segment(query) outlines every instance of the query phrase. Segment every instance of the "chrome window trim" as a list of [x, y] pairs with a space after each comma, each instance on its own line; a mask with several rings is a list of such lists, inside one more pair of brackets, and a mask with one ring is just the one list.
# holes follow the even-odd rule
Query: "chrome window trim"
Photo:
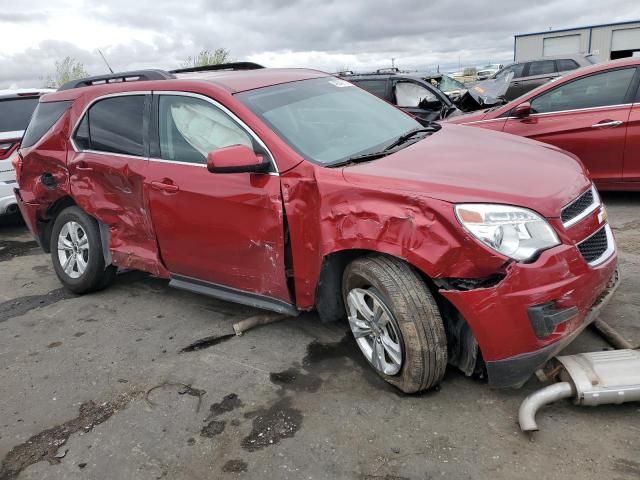
[[[545, 116], [564, 113], [570, 113], [592, 111], [615, 108], [631, 107], [636, 104], [632, 103], [626, 103], [624, 104], [620, 104], [604, 106], [594, 107], [590, 107], [579, 109], [564, 110], [551, 112], [538, 113], [534, 113], [530, 114], [528, 118]], [[490, 119], [486, 119], [480, 120], [464, 123], [461, 125], [470, 125], [479, 123], [492, 122], [500, 120], [524, 120], [520, 117], [516, 117], [511, 116], [507, 117], [498, 117]]]
[[87, 104], [78, 118], [71, 132], [69, 139], [73, 149], [77, 154], [82, 152], [105, 155], [112, 155], [137, 159], [146, 159], [148, 157], [132, 155], [93, 150], [89, 149], [83, 150], [79, 149], [75, 143], [74, 138], [81, 122], [84, 118], [87, 112], [93, 105], [99, 101], [109, 98], [125, 96], [131, 96], [148, 95], [152, 94], [152, 91], [145, 91], [135, 90], [137, 91], [119, 92], [107, 94], [95, 98]]
[[[589, 266], [594, 267], [598, 266], [606, 261], [612, 256], [615, 251], [615, 241], [609, 224], [605, 223], [604, 227], [607, 240], [607, 248], [600, 257], [590, 262], [587, 262]], [[581, 256], [582, 256], [578, 248], [579, 245], [587, 241], [600, 232], [603, 228], [599, 228], [598, 230], [580, 242], [576, 244], [576, 247]]]
[[[213, 99], [205, 95], [190, 92], [176, 91], [154, 91], [152, 95], [185, 96], [200, 99], [213, 105], [221, 110], [234, 120], [243, 129], [258, 143], [265, 149], [276, 172], [268, 172], [279, 175], [279, 170], [274, 156], [270, 150], [255, 132], [244, 122], [236, 115], [225, 106]], [[203, 164], [188, 162], [179, 162], [155, 158], [152, 160], [160, 160], [168, 162], [180, 164], [201, 165]]]
[[598, 110], [616, 108], [628, 107], [633, 105], [633, 103], [626, 103], [622, 104], [608, 105], [605, 106], [589, 107], [577, 109], [573, 109], [557, 111], [552, 112], [534, 113], [531, 114], [530, 117], [546, 116], [549, 115], [563, 113], [594, 111]]
[[227, 108], [218, 102], [204, 95], [190, 92], [174, 91], [132, 91], [128, 92], [120, 92], [107, 94], [97, 97], [87, 104], [78, 118], [75, 124], [69, 139], [73, 149], [77, 153], [89, 153], [103, 155], [112, 155], [121, 157], [182, 165], [189, 165], [203, 167], [207, 168], [205, 164], [167, 160], [154, 157], [148, 157], [125, 154], [100, 151], [90, 149], [82, 150], [78, 148], [74, 141], [74, 137], [81, 122], [90, 108], [97, 102], [108, 98], [124, 96], [145, 95], [160, 95], [181, 96], [198, 98], [212, 104], [228, 115], [235, 121], [256, 141], [263, 147], [270, 157], [270, 161], [274, 167], [275, 172], [268, 172], [269, 175], [279, 176], [279, 170], [274, 156], [270, 150], [257, 134], [232, 112]]
[[[570, 227], [578, 223], [584, 219], [596, 210], [601, 206], [601, 201], [595, 185], [591, 185], [591, 189], [593, 197], [593, 203], [582, 212], [578, 215], [565, 223], [566, 222], [562, 222], [565, 229]], [[561, 212], [579, 200], [587, 191], [587, 189], [572, 201], [563, 207], [562, 206]]]

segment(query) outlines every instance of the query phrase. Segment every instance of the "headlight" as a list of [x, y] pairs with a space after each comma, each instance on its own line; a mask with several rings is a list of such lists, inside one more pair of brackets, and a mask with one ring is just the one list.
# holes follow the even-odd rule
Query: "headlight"
[[556, 233], [546, 220], [531, 210], [506, 205], [486, 204], [460, 204], [455, 206], [456, 216], [463, 227], [482, 243], [494, 250], [504, 255], [519, 261], [525, 261], [531, 259], [539, 252], [557, 245], [560, 243]]

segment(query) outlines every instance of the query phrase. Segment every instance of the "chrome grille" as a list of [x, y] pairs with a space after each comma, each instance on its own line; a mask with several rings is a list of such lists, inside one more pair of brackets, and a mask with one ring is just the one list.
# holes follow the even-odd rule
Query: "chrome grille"
[[607, 233], [607, 227], [606, 225], [598, 231], [595, 234], [578, 244], [577, 247], [583, 257], [587, 263], [592, 264], [603, 256], [609, 250], [609, 241]]
[[596, 209], [598, 205], [598, 198], [594, 187], [592, 187], [562, 209], [561, 214], [561, 219], [564, 225], [567, 226], [573, 225], [589, 213]]

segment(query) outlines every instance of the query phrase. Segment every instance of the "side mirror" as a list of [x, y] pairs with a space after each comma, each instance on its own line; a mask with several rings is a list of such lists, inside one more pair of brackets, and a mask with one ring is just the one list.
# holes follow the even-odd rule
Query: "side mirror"
[[525, 102], [513, 108], [511, 115], [512, 117], [521, 118], [525, 118], [530, 116], [531, 112], [531, 105], [529, 102]]
[[270, 163], [264, 161], [263, 157], [257, 154], [250, 148], [244, 145], [231, 145], [233, 146], [224, 147], [208, 153], [207, 162], [207, 169], [212, 173], [264, 173], [268, 171], [270, 167]]

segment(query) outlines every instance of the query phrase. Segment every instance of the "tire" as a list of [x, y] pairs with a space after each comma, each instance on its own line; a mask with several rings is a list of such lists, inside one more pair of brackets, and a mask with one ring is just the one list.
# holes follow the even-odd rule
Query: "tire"
[[50, 247], [52, 260], [55, 272], [63, 285], [74, 293], [82, 294], [100, 290], [111, 284], [116, 276], [117, 267], [105, 265], [98, 223], [78, 207], [73, 206], [65, 209], [56, 217], [52, 231]]
[[[406, 393], [414, 393], [429, 389], [439, 384], [445, 373], [447, 362], [447, 342], [444, 326], [436, 302], [424, 281], [413, 268], [401, 260], [381, 255], [372, 255], [357, 259], [348, 265], [343, 275], [342, 290], [346, 310], [352, 332], [356, 337], [356, 342], [374, 370], [386, 381]], [[362, 300], [369, 306], [368, 314], [375, 310], [381, 312], [378, 327], [375, 332], [372, 322], [361, 321], [366, 315], [359, 314], [354, 318], [355, 304], [363, 307]], [[377, 340], [383, 351], [382, 355], [375, 355], [376, 349], [372, 346], [370, 355], [365, 344], [375, 345]], [[394, 361], [398, 357], [395, 345], [401, 346], [401, 365]], [[367, 325], [372, 332], [366, 336]], [[379, 300], [383, 305], [375, 306]]]

